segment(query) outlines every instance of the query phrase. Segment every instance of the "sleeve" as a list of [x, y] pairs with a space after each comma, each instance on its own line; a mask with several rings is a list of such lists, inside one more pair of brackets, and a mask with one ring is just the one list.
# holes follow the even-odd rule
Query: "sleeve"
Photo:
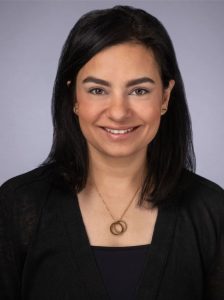
[[9, 192], [4, 184], [0, 189], [0, 299], [9, 300], [17, 300], [21, 299], [20, 296], [20, 282], [17, 264], [16, 263], [15, 250], [14, 244], [13, 221], [12, 206], [10, 209], [10, 203], [12, 203], [12, 199], [10, 199]]
[[213, 260], [210, 267], [206, 280], [206, 285], [205, 300], [224, 300], [224, 190], [220, 189], [214, 200], [215, 212], [213, 209], [213, 223], [216, 229], [216, 246], [214, 251]]

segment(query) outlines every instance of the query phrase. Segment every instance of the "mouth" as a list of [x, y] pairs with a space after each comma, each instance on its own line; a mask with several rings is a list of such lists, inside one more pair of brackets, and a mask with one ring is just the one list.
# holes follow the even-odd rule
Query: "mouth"
[[111, 134], [118, 135], [124, 135], [134, 131], [135, 130], [140, 126], [134, 126], [136, 127], [131, 127], [123, 129], [116, 129], [118, 128], [114, 129], [116, 128], [102, 127], [102, 129], [103, 129], [107, 132]]

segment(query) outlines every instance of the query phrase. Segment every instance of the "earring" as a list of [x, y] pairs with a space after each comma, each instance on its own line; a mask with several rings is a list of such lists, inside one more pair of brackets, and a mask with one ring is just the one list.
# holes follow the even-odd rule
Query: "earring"
[[77, 116], [78, 114], [78, 103], [76, 102], [74, 106], [74, 112]]
[[161, 111], [161, 115], [163, 115], [167, 112], [167, 108], [162, 108]]

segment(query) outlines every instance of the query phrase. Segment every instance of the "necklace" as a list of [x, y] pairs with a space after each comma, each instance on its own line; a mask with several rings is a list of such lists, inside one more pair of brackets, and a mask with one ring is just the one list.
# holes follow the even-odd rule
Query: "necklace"
[[104, 204], [105, 207], [114, 221], [110, 226], [110, 232], [114, 235], [120, 235], [124, 233], [127, 229], [128, 227], [126, 221], [125, 221], [122, 219], [125, 214], [135, 198], [136, 195], [139, 190], [139, 187], [136, 191], [132, 197], [130, 202], [127, 207], [126, 207], [124, 211], [119, 219], [114, 218], [114, 217], [111, 212], [106, 203], [102, 195], [99, 191], [95, 183], [94, 182], [96, 190], [99, 196], [102, 200]]

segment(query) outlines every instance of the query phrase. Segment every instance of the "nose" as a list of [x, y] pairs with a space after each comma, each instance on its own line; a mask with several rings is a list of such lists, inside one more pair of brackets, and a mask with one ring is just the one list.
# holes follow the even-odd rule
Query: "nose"
[[107, 114], [108, 118], [112, 120], [117, 122], [121, 122], [130, 117], [131, 111], [130, 106], [128, 100], [125, 96], [120, 95], [116, 95], [111, 98], [110, 103], [107, 110]]

